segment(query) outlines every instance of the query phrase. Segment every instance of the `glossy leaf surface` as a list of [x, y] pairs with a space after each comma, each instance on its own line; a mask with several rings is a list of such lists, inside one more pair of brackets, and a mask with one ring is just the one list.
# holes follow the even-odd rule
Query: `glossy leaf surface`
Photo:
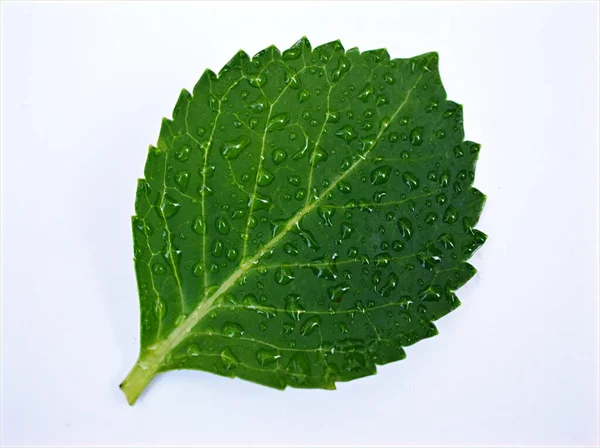
[[345, 50], [337, 41], [313, 49], [305, 38], [283, 53], [271, 46], [251, 59], [241, 51], [217, 75], [206, 70], [192, 92], [182, 91], [170, 120], [163, 120], [157, 147], [150, 147], [143, 178], [139, 181], [133, 225], [136, 270], [141, 306], [141, 357], [121, 386], [131, 404], [156, 373], [176, 369], [198, 369], [278, 388], [293, 387], [335, 389], [335, 381], [346, 381], [376, 373], [376, 366], [405, 358], [404, 347], [437, 333], [433, 322], [460, 305], [454, 292], [474, 275], [475, 269], [465, 262], [487, 237], [475, 228], [486, 197], [472, 186], [479, 145], [464, 140], [462, 106], [447, 100], [438, 72], [438, 56], [434, 52], [408, 59], [391, 59], [386, 51]]

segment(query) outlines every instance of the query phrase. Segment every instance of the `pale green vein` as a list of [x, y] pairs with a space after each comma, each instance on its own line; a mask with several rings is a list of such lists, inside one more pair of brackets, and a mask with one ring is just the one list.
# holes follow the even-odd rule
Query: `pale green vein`
[[175, 262], [172, 245], [172, 236], [167, 219], [164, 213], [165, 198], [167, 189], [166, 182], [166, 177], [168, 163], [167, 162], [167, 152], [164, 155], [163, 184], [161, 202], [159, 207], [157, 207], [159, 213], [164, 221], [166, 235], [167, 249], [169, 256], [169, 258], [174, 277], [176, 281], [180, 299], [181, 312], [185, 313], [185, 305], [184, 298], [180, 276], [180, 274]]
[[[290, 81], [282, 90], [275, 100], [270, 105], [263, 132], [261, 146], [258, 161], [258, 166], [256, 172], [253, 193], [250, 199], [250, 206], [245, 230], [243, 234], [244, 238], [243, 250], [241, 258], [243, 264], [246, 257], [247, 249], [247, 242], [249, 238], [249, 226], [254, 208], [258, 186], [258, 181], [264, 158], [264, 153], [266, 140], [269, 127], [269, 122], [272, 116], [273, 110], [275, 106], [287, 90], [292, 83]], [[307, 67], [303, 67], [296, 75], [299, 75]]]
[[[371, 258], [365, 257], [367, 258], [359, 258], [340, 260], [334, 259], [329, 261], [302, 263], [279, 263], [275, 265], [268, 265], [258, 264], [250, 268], [250, 270], [261, 268], [266, 268], [271, 269], [281, 267], [290, 267], [307, 268], [330, 267], [349, 264], [358, 263], [366, 265], [373, 264], [377, 266], [377, 262]], [[419, 253], [412, 253], [397, 257], [386, 257], [384, 261], [390, 262], [394, 262], [415, 257]]]
[[[327, 124], [328, 115], [330, 111], [330, 101], [331, 93], [333, 89], [333, 85], [330, 81], [326, 69], [324, 69], [326, 79], [329, 86], [328, 89], [326, 101], [327, 104], [322, 126], [319, 133], [318, 137], [313, 146], [313, 151], [316, 151], [321, 139], [324, 134], [324, 131]], [[310, 203], [313, 177], [315, 163], [310, 163], [307, 191], [306, 204]], [[309, 162], [310, 160], [310, 154], [309, 156]]]

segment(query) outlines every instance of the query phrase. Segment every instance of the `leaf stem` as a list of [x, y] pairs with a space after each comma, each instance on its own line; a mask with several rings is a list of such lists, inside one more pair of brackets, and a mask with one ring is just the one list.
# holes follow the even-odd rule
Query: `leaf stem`
[[155, 376], [157, 372], [159, 364], [155, 362], [148, 362], [140, 357], [127, 376], [119, 386], [125, 395], [127, 400], [130, 405], [134, 405], [141, 393]]

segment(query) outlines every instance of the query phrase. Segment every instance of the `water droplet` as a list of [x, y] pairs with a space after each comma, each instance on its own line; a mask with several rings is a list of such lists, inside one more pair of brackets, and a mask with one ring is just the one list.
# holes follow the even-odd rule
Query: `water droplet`
[[267, 124], [267, 129], [270, 130], [280, 130], [284, 128], [289, 120], [289, 115], [286, 113], [281, 113], [270, 118]]
[[220, 151], [221, 154], [225, 159], [230, 160], [237, 158], [241, 153], [250, 143], [250, 138], [245, 135], [242, 135], [236, 139], [225, 142], [223, 144]]
[[290, 175], [287, 179], [290, 184], [294, 186], [299, 186], [301, 182], [300, 176]]
[[362, 152], [370, 150], [374, 146], [377, 139], [377, 136], [374, 134], [363, 137], [359, 140], [360, 144], [360, 148]]
[[155, 303], [154, 311], [156, 316], [159, 321], [161, 321], [166, 314], [167, 310], [167, 306], [165, 302], [161, 300], [157, 300]]
[[436, 264], [442, 262], [443, 252], [437, 248], [431, 243], [429, 243], [421, 250], [417, 253], [416, 258], [420, 263], [422, 267], [429, 270], [433, 270]]
[[352, 190], [351, 185], [344, 181], [339, 181], [337, 185], [337, 190], [344, 194], [348, 194], [351, 193]]
[[221, 360], [225, 369], [230, 370], [234, 369], [239, 364], [239, 360], [232, 352], [231, 348], [225, 347], [220, 353]]
[[306, 320], [304, 324], [301, 326], [300, 331], [303, 336], [307, 336], [313, 333], [313, 332], [316, 328], [320, 326], [321, 320], [319, 316], [318, 315], [314, 315]]
[[396, 240], [392, 242], [391, 246], [394, 251], [400, 251], [404, 248], [404, 244], [399, 240]]
[[412, 223], [406, 218], [403, 217], [398, 220], [397, 224], [400, 231], [400, 235], [406, 240], [408, 240], [412, 237], [413, 229]]
[[355, 228], [352, 224], [347, 222], [343, 222], [340, 227], [341, 237], [342, 240], [349, 239], [355, 230]]
[[385, 297], [389, 297], [394, 289], [395, 289], [397, 285], [399, 280], [397, 275], [393, 273], [388, 274], [388, 278], [387, 282], [381, 290], [381, 296]]
[[299, 89], [301, 85], [299, 80], [298, 79], [298, 74], [294, 72], [286, 71], [284, 75], [284, 83], [291, 89], [295, 90]]
[[310, 365], [306, 357], [303, 353], [295, 353], [291, 358], [289, 362], [286, 367], [286, 372], [288, 375], [288, 381], [293, 385], [302, 385], [306, 383], [308, 378], [310, 374]]
[[238, 250], [235, 248], [228, 248], [226, 252], [226, 256], [227, 260], [232, 261], [233, 261], [237, 258], [238, 254]]
[[216, 168], [214, 165], [208, 165], [204, 168], [201, 169], [203, 170], [199, 170], [199, 174], [203, 175], [207, 178], [212, 178], [214, 175]]
[[371, 83], [367, 83], [363, 88], [359, 94], [358, 97], [362, 102], [367, 102], [370, 96], [374, 94], [374, 89]]
[[443, 234], [438, 237], [438, 241], [447, 249], [451, 249], [455, 247], [454, 238], [452, 235], [448, 234]]
[[323, 147], [317, 146], [311, 154], [311, 156], [309, 162], [313, 167], [316, 167], [320, 162], [325, 161], [328, 159], [328, 153], [322, 148]]
[[224, 248], [223, 243], [221, 240], [216, 240], [213, 242], [213, 246], [211, 252], [213, 256], [218, 257], [222, 256]]
[[272, 160], [275, 165], [279, 165], [280, 164], [285, 160], [287, 159], [287, 153], [284, 149], [280, 148], [276, 149], [272, 152]]
[[165, 274], [166, 270], [163, 264], [157, 262], [153, 264], [152, 269], [152, 270], [155, 274], [160, 275]]
[[418, 146], [422, 145], [423, 141], [423, 136], [424, 128], [422, 127], [416, 127], [411, 130], [409, 138], [410, 138], [410, 143], [414, 146]]
[[192, 226], [192, 228], [197, 234], [202, 235], [206, 233], [206, 227], [203, 220], [202, 216], [198, 215], [193, 221]]
[[333, 224], [331, 220], [335, 213], [335, 209], [336, 208], [323, 206], [324, 207], [319, 207], [317, 208], [317, 212], [318, 216], [322, 219], [326, 227], [333, 227]]
[[356, 139], [358, 135], [354, 129], [349, 125], [345, 125], [336, 132], [336, 136], [337, 136], [343, 139], [348, 143], [349, 143], [355, 139]]
[[436, 302], [440, 300], [442, 296], [442, 292], [440, 287], [436, 285], [429, 286], [429, 288], [419, 291], [418, 295], [418, 299], [422, 301], [429, 302]]
[[190, 157], [191, 151], [191, 147], [187, 145], [184, 145], [178, 149], [175, 153], [175, 158], [180, 161], [183, 162], [187, 161]]
[[313, 260], [314, 265], [311, 265], [311, 269], [313, 273], [318, 278], [327, 280], [331, 281], [336, 280], [338, 276], [338, 271], [336, 263], [329, 263], [325, 260], [325, 256], [324, 256], [317, 259]]
[[175, 180], [180, 190], [185, 191], [186, 190], [190, 180], [191, 174], [189, 171], [185, 170], [178, 172], [175, 177]]
[[222, 327], [221, 331], [224, 336], [232, 338], [242, 337], [244, 333], [244, 328], [240, 325], [236, 323], [232, 322], [225, 322]]
[[204, 267], [202, 263], [201, 262], [197, 262], [192, 268], [192, 273], [195, 277], [199, 277], [202, 276], [203, 271]]
[[444, 170], [441, 175], [440, 178], [440, 184], [439, 182], [440, 187], [445, 187], [449, 184], [449, 180], [450, 176], [447, 170]]
[[438, 205], [442, 205], [446, 203], [447, 201], [447, 196], [443, 193], [441, 193], [436, 196], [436, 203], [437, 201]]
[[161, 207], [163, 214], [165, 218], [169, 218], [175, 215], [180, 210], [181, 204], [169, 195], [165, 195]]
[[209, 107], [213, 112], [217, 112], [218, 114], [219, 110], [220, 103], [219, 101], [213, 94], [209, 95], [208, 100]]
[[450, 205], [446, 210], [443, 217], [443, 221], [449, 224], [452, 224], [456, 222], [458, 218], [458, 211], [454, 206]]
[[283, 247], [284, 252], [289, 255], [294, 256], [298, 255], [298, 250], [295, 245], [294, 245], [291, 243], [286, 243]]
[[402, 176], [403, 182], [408, 186], [411, 191], [416, 189], [418, 188], [420, 183], [419, 180], [413, 173], [409, 172], [405, 172]]
[[471, 218], [467, 217], [464, 217], [463, 220], [463, 228], [465, 233], [468, 234], [474, 234], [474, 224]]
[[267, 81], [266, 77], [264, 74], [260, 73], [259, 74], [253, 75], [248, 77], [248, 81], [251, 86], [254, 87], [259, 88], [265, 85]]
[[332, 111], [328, 111], [326, 115], [326, 119], [327, 123], [336, 123], [339, 121], [340, 117], [340, 116], [339, 112]]
[[259, 193], [256, 193], [253, 198], [253, 203], [252, 207], [254, 211], [264, 210], [268, 210], [272, 204], [272, 201], [270, 197], [263, 195]]
[[299, 304], [300, 296], [296, 294], [288, 294], [285, 298], [285, 309], [286, 313], [296, 321], [300, 321], [301, 316], [305, 311], [303, 307]]
[[438, 218], [438, 214], [434, 212], [430, 212], [426, 215], [425, 219], [425, 223], [432, 225], [436, 222]]
[[384, 74], [384, 80], [387, 84], [392, 85], [395, 83], [395, 80], [391, 73], [388, 72]]
[[193, 357], [200, 356], [201, 352], [200, 348], [197, 344], [193, 343], [187, 346], [186, 351], [187, 356]]
[[268, 349], [259, 349], [256, 354], [257, 360], [261, 366], [265, 366], [270, 365], [276, 362], [281, 356], [277, 351]]
[[303, 90], [299, 92], [298, 97], [299, 102], [302, 103], [306, 101], [309, 97], [310, 96], [310, 92], [308, 90], [304, 89]]
[[279, 285], [286, 285], [292, 282], [296, 278], [292, 271], [288, 266], [279, 266], [275, 272], [274, 278], [276, 283]]
[[389, 99], [384, 95], [383, 94], [377, 96], [376, 103], [377, 106], [381, 106], [389, 103]]
[[328, 295], [330, 300], [335, 302], [337, 303], [341, 302], [342, 299], [345, 292], [351, 289], [349, 285], [346, 283], [341, 283], [339, 284], [334, 286], [327, 289]]
[[376, 255], [373, 259], [373, 261], [376, 267], [380, 267], [384, 268], [388, 266], [390, 262], [390, 255], [387, 253], [381, 253]]
[[258, 173], [257, 184], [260, 186], [266, 186], [272, 183], [274, 179], [274, 176], [270, 172], [263, 168], [261, 168], [259, 174]]
[[390, 175], [392, 171], [392, 167], [388, 165], [378, 167], [371, 172], [371, 185], [380, 185], [386, 183], [389, 179]]
[[351, 66], [350, 61], [346, 56], [342, 55], [338, 60], [338, 64], [336, 69], [332, 71], [332, 76], [331, 78], [332, 82], [337, 82], [341, 79], [343, 75], [349, 71]]
[[223, 217], [218, 217], [215, 221], [215, 225], [217, 230], [220, 234], [225, 235], [229, 234], [230, 230], [230, 226], [226, 219]]
[[301, 237], [306, 246], [315, 250], [319, 250], [321, 246], [316, 240], [313, 234], [309, 231], [301, 228], [299, 222], [295, 222], [293, 229], [292, 227], [292, 232], [297, 235]]

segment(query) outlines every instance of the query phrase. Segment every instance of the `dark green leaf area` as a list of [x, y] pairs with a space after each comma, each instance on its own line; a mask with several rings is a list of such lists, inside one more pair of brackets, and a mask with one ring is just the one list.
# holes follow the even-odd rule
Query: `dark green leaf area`
[[[270, 46], [251, 59], [241, 51], [219, 73], [205, 72], [191, 94], [183, 90], [170, 120], [163, 120], [157, 147], [150, 147], [143, 180], [139, 180], [133, 224], [136, 270], [140, 296], [142, 358], [160, 344], [167, 353], [158, 370], [196, 369], [249, 380], [272, 387], [335, 388], [335, 381], [346, 381], [376, 373], [376, 366], [405, 358], [403, 348], [437, 333], [433, 322], [461, 304], [455, 293], [476, 271], [466, 260], [484, 243], [487, 236], [475, 228], [486, 197], [472, 186], [479, 144], [464, 140], [462, 106], [448, 100], [439, 76], [437, 54], [431, 53], [408, 59], [391, 59], [386, 51], [345, 51], [338, 41], [312, 49], [306, 38], [282, 53]], [[186, 333], [169, 339], [183, 324]]]

